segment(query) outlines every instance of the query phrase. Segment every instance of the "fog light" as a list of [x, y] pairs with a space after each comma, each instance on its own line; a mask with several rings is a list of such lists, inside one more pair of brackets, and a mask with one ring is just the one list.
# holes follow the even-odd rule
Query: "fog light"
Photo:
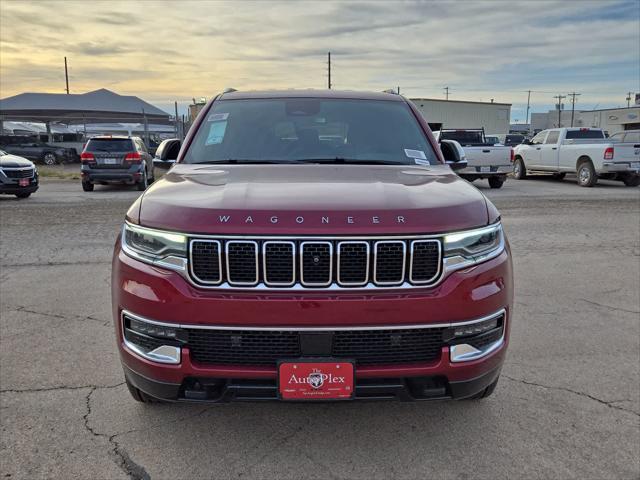
[[454, 328], [452, 334], [453, 332], [453, 338], [463, 337], [477, 335], [488, 331], [498, 327], [499, 318], [498, 317], [486, 321]]
[[138, 333], [158, 338], [177, 339], [177, 329], [175, 328], [162, 326], [141, 321], [137, 319], [127, 317], [129, 321], [129, 329], [137, 333]]

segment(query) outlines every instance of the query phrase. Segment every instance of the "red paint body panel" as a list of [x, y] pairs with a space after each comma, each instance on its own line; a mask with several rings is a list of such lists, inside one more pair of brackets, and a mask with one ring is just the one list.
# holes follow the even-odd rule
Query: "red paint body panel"
[[246, 165], [204, 166], [179, 164], [144, 194], [138, 223], [147, 227], [204, 234], [315, 235], [404, 234], [428, 234], [484, 226], [488, 224], [487, 204], [483, 194], [456, 175], [445, 165], [417, 168], [409, 166], [308, 165]]
[[124, 347], [119, 312], [124, 309], [159, 321], [201, 325], [266, 326], [351, 326], [431, 324], [465, 321], [489, 315], [503, 308], [507, 309], [506, 342], [502, 348], [481, 360], [455, 364], [448, 361], [448, 348], [443, 348], [440, 360], [430, 364], [381, 366], [356, 368], [358, 377], [379, 377], [445, 375], [451, 382], [471, 379], [500, 366], [503, 361], [510, 331], [513, 294], [511, 258], [508, 249], [495, 259], [466, 270], [454, 272], [437, 287], [423, 290], [377, 292], [373, 294], [344, 293], [334, 294], [304, 292], [303, 296], [289, 293], [236, 293], [197, 289], [185, 280], [181, 275], [144, 264], [123, 254], [117, 243], [113, 264], [112, 298], [117, 337], [123, 363], [136, 372], [159, 381], [180, 383], [187, 376], [249, 378], [276, 378], [276, 368], [202, 366], [192, 362], [187, 348], [183, 349], [182, 365], [160, 365], [141, 358]]

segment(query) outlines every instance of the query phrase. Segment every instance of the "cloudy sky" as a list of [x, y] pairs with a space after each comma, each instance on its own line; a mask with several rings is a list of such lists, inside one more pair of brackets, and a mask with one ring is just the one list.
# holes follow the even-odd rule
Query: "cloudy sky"
[[395, 1], [353, 2], [216, 2], [203, 0], [190, 2], [132, 1], [33, 1], [1, 0], [0, 5], [0, 98], [23, 92], [64, 92], [63, 56], [69, 57], [71, 93], [80, 93], [104, 87], [122, 94], [135, 94], [169, 111], [174, 99], [186, 106], [191, 98], [210, 97], [228, 85], [241, 89], [278, 88], [326, 88], [326, 51], [332, 51], [333, 88], [377, 90], [400, 86], [402, 93], [410, 97], [444, 98], [443, 87], [450, 86], [450, 99], [490, 101], [513, 103], [512, 120], [523, 122], [528, 90], [532, 90], [533, 112], [551, 108], [553, 95], [580, 92], [578, 107], [586, 109], [623, 105], [628, 91], [640, 92], [640, 0], [510, 1], [405, 2]]

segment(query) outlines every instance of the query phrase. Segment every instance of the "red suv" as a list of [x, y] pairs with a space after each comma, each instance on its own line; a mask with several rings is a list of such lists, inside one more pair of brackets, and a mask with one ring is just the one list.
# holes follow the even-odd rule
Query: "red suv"
[[203, 110], [186, 138], [174, 166], [130, 207], [113, 256], [112, 301], [117, 340], [129, 390], [137, 401], [169, 400], [175, 401], [400, 399], [407, 400], [482, 398], [493, 393], [504, 361], [512, 319], [513, 286], [510, 251], [495, 207], [475, 188], [451, 171], [465, 166], [452, 149], [437, 144], [427, 124], [411, 103], [399, 95], [332, 91], [232, 92], [217, 96]]

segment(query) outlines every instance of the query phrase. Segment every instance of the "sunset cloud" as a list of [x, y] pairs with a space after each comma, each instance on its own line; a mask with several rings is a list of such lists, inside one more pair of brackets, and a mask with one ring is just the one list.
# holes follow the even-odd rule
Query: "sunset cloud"
[[274, 88], [324, 88], [326, 84], [326, 51], [332, 51], [333, 63], [332, 79], [335, 88], [379, 90], [399, 86], [407, 96], [442, 97], [442, 88], [449, 85], [453, 99], [512, 102], [517, 113], [526, 101], [526, 90], [531, 89], [535, 109], [549, 108], [554, 94], [578, 90], [582, 106], [622, 105], [628, 90], [640, 91], [640, 1], [472, 2], [241, 2], [29, 2], [0, 2], [0, 97], [31, 91], [62, 92], [64, 88], [63, 56], [69, 57], [71, 90], [78, 93], [105, 87], [123, 94], [135, 94], [168, 109], [175, 99], [183, 103], [194, 97], [210, 97], [228, 85], [241, 89]]

